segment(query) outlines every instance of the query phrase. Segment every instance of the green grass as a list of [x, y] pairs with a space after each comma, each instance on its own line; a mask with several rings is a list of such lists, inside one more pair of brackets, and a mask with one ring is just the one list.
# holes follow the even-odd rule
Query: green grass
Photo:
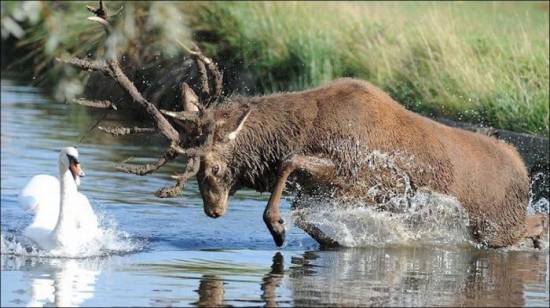
[[[123, 11], [114, 18], [120, 50], [153, 73], [165, 65], [175, 65], [184, 53], [173, 38], [186, 41], [192, 32], [205, 53], [220, 62], [231, 60], [247, 73], [249, 86], [264, 93], [307, 89], [345, 75], [365, 79], [389, 92], [393, 98], [410, 109], [426, 115], [480, 123], [510, 130], [549, 136], [549, 2], [300, 2], [227, 2], [214, 2], [125, 2]], [[101, 29], [82, 18], [90, 15], [83, 7], [85, 2], [59, 4], [53, 9], [48, 9], [51, 18], [43, 17], [41, 22], [27, 27], [27, 35], [17, 44], [29, 47], [25, 56], [34, 60], [37, 74], [44, 74], [83, 77], [65, 68], [50, 65], [53, 57], [63, 54], [87, 54], [87, 50], [100, 50]], [[49, 82], [62, 89], [71, 88], [71, 79], [66, 78], [61, 82]], [[124, 4], [109, 1], [109, 8], [114, 11]], [[72, 85], [75, 93], [83, 86]]]
[[243, 62], [243, 67], [253, 75], [255, 84], [266, 92], [306, 89], [343, 76], [363, 78], [385, 89], [398, 101], [411, 109], [427, 115], [440, 116], [486, 124], [516, 131], [548, 135], [549, 72], [548, 3], [484, 2], [242, 2], [210, 2], [199, 5], [192, 25], [214, 33], [223, 40], [209, 47], [210, 54], [216, 54], [222, 47], [231, 50], [231, 54]]

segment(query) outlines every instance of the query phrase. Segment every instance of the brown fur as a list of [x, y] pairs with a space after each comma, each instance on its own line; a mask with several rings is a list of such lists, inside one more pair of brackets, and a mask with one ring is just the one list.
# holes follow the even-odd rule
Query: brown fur
[[[383, 188], [380, 195], [369, 196], [372, 203], [376, 203], [389, 192], [402, 193], [403, 187], [398, 187], [390, 176], [391, 170], [374, 169], [368, 165], [367, 156], [375, 151], [394, 154], [397, 166], [409, 176], [413, 188], [423, 188], [455, 196], [468, 212], [473, 232], [480, 242], [493, 247], [508, 246], [522, 240], [526, 232], [525, 224], [529, 185], [527, 170], [519, 154], [512, 146], [493, 138], [443, 125], [407, 110], [378, 88], [364, 81], [344, 78], [315, 89], [300, 92], [275, 94], [252, 98], [239, 97], [214, 107], [213, 118], [217, 121], [212, 148], [208, 154], [202, 157], [201, 166], [197, 176], [207, 215], [215, 217], [225, 214], [228, 194], [242, 187], [271, 192], [278, 176], [278, 169], [283, 159], [291, 154], [298, 154], [330, 160], [336, 167], [337, 171], [313, 178], [305, 172], [294, 172], [295, 180], [300, 185], [302, 193], [313, 194], [319, 186], [332, 189], [338, 196], [363, 197], [370, 186], [381, 183]], [[236, 138], [228, 142], [226, 135], [237, 127], [247, 109], [250, 113]]]

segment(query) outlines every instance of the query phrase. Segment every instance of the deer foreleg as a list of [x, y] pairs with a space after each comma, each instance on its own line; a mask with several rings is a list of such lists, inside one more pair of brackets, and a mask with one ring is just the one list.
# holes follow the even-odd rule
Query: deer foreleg
[[333, 177], [336, 171], [336, 166], [331, 160], [312, 156], [307, 156], [295, 154], [291, 154], [281, 161], [278, 172], [277, 180], [263, 215], [263, 219], [277, 246], [282, 246], [285, 239], [285, 230], [284, 223], [280, 213], [280, 202], [283, 190], [289, 175], [296, 170], [303, 170], [307, 172], [317, 179], [322, 182]]

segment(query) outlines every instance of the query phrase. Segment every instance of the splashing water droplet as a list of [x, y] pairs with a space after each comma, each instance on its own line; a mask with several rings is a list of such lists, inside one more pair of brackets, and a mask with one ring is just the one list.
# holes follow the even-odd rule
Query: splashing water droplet
[[439, 245], [454, 245], [461, 244], [469, 246], [476, 244], [469, 231], [467, 214], [456, 198], [436, 193], [424, 191], [419, 191], [414, 194], [410, 200], [412, 205], [408, 211], [397, 213], [376, 210], [374, 207], [359, 203], [351, 205], [333, 201], [321, 202], [315, 201], [301, 209], [293, 210], [285, 219], [292, 223], [300, 216], [321, 229], [330, 237], [346, 247], [353, 247], [418, 244]]
[[143, 250], [146, 246], [146, 243], [134, 239], [126, 232], [118, 230], [115, 221], [101, 213], [97, 213], [101, 228], [101, 234], [92, 241], [83, 246], [77, 251], [52, 251], [50, 252], [40, 249], [36, 244], [24, 237], [20, 231], [15, 232], [4, 232], [0, 233], [0, 251], [2, 255], [9, 255], [31, 257], [50, 257], [73, 258], [84, 258], [126, 254]]

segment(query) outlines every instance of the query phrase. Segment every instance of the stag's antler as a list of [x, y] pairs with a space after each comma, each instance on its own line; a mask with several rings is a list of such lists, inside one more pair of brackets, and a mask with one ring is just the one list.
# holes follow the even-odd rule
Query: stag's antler
[[[172, 197], [178, 194], [185, 184], [186, 180], [197, 173], [200, 165], [200, 160], [198, 156], [202, 155], [204, 145], [198, 146], [188, 134], [197, 133], [201, 116], [207, 114], [206, 107], [200, 104], [197, 97], [185, 83], [182, 84], [182, 92], [183, 112], [174, 112], [163, 110], [158, 110], [156, 106], [143, 97], [132, 82], [123, 72], [117, 59], [115, 51], [115, 42], [111, 27], [108, 21], [108, 10], [103, 1], [99, 1], [99, 8], [87, 6], [87, 9], [96, 15], [87, 19], [102, 24], [106, 33], [106, 61], [74, 58], [68, 59], [57, 59], [58, 61], [69, 64], [83, 70], [100, 72], [114, 79], [130, 97], [133, 103], [144, 109], [154, 122], [155, 127], [151, 128], [127, 127], [99, 127], [99, 129], [116, 136], [131, 134], [148, 133], [159, 133], [168, 139], [170, 145], [161, 158], [155, 163], [134, 167], [126, 165], [116, 165], [117, 170], [138, 175], [144, 175], [154, 172], [167, 163], [173, 160], [179, 155], [184, 155], [188, 157], [188, 164], [184, 173], [173, 176], [177, 181], [176, 185], [159, 190], [154, 194], [158, 197]], [[198, 64], [203, 94], [210, 94], [206, 67], [215, 78], [215, 93], [208, 102], [216, 101], [220, 96], [222, 89], [222, 76], [213, 61], [203, 55], [196, 45], [193, 52], [184, 46], [187, 51], [194, 57]], [[108, 101], [94, 101], [79, 99], [73, 103], [96, 108], [109, 108], [117, 110], [116, 106]], [[186, 133], [181, 135], [163, 115], [163, 114], [173, 119], [175, 123], [181, 126]]]
[[208, 81], [207, 69], [214, 77], [215, 88], [214, 93], [210, 98], [206, 104], [208, 106], [213, 102], [217, 101], [220, 97], [222, 92], [222, 82], [223, 76], [218, 69], [216, 64], [212, 60], [207, 57], [203, 55], [199, 48], [193, 43], [193, 50], [190, 49], [178, 40], [176, 40], [189, 54], [193, 56], [197, 64], [201, 82], [201, 89], [203, 94], [210, 96], [210, 89]]

